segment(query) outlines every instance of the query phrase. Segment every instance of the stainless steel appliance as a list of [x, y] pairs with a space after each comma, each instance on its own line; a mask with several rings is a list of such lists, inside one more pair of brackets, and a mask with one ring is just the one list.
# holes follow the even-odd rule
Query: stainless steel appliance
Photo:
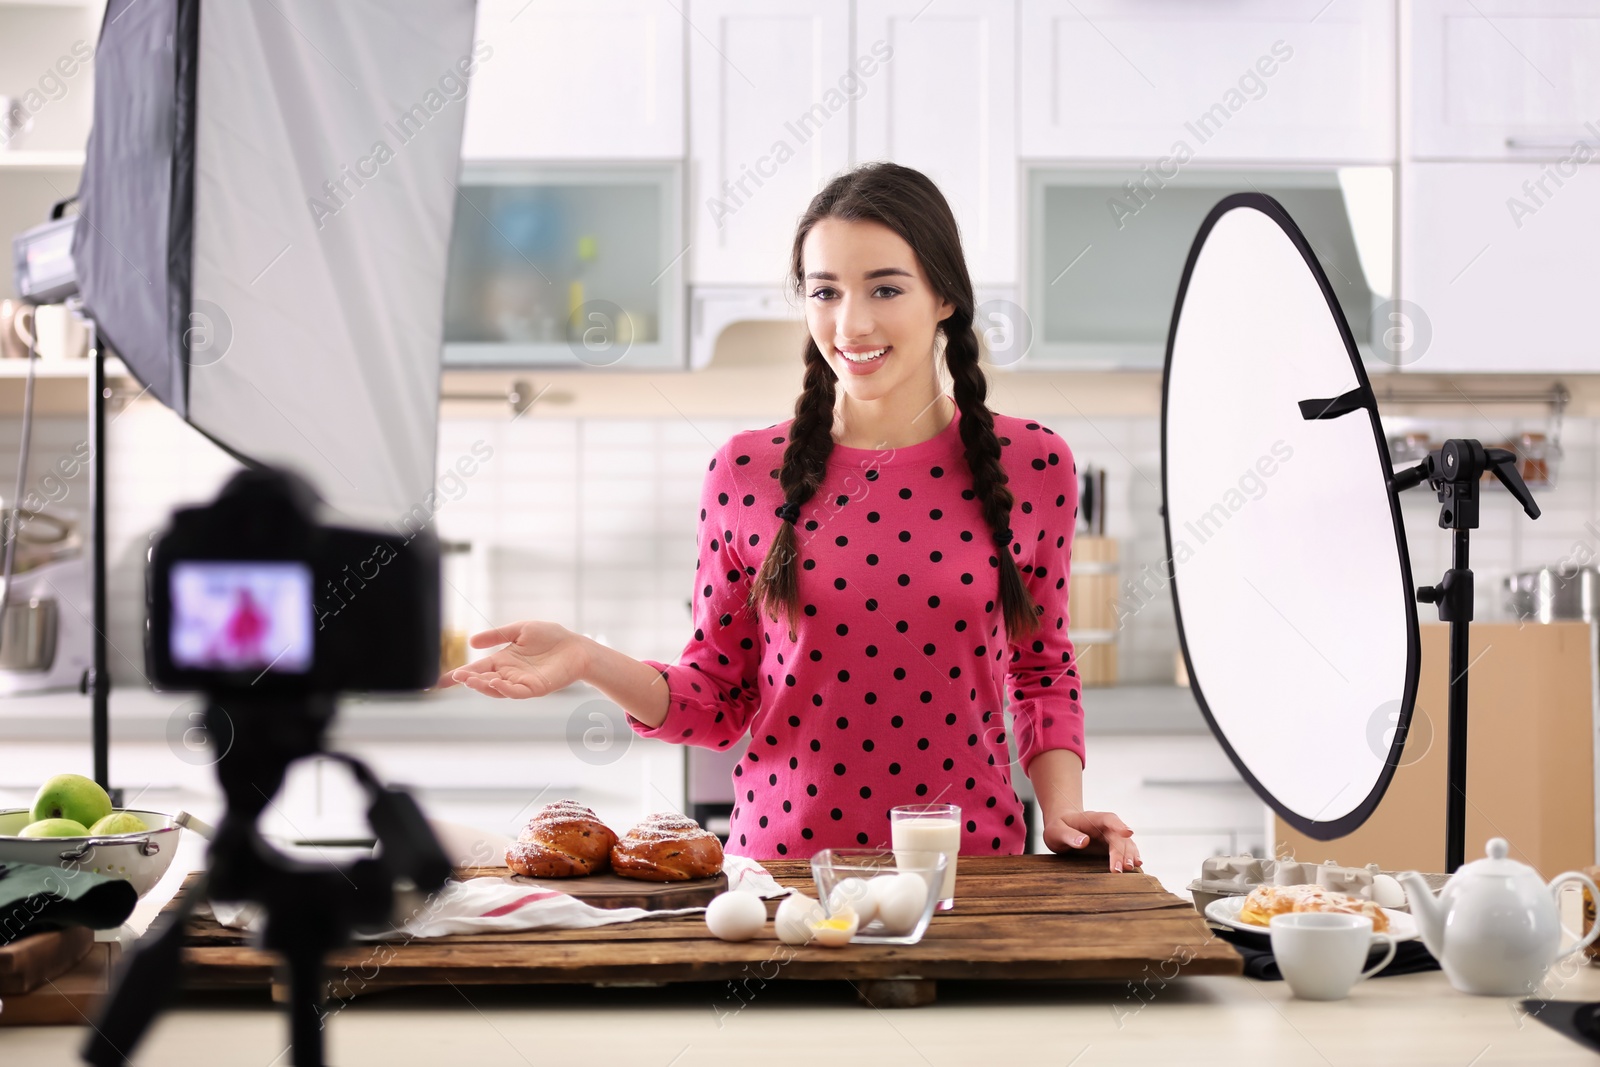
[[69, 512], [18, 510], [13, 521], [10, 506], [3, 507], [6, 522], [0, 524], [0, 532], [9, 536], [8, 524], [16, 522], [14, 568], [4, 614], [0, 616], [0, 695], [81, 688], [82, 677], [91, 664], [92, 608], [88, 562], [76, 520]]
[[1510, 575], [1503, 579], [1507, 609], [1519, 620], [1546, 623], [1559, 620], [1593, 621], [1596, 617], [1596, 602], [1600, 595], [1600, 569], [1564, 566], [1540, 568]]

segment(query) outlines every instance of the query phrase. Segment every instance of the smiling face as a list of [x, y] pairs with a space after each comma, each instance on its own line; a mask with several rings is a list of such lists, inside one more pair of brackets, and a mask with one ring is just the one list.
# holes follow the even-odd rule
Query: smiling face
[[805, 237], [802, 248], [807, 326], [815, 343], [836, 374], [847, 403], [877, 401], [894, 394], [931, 403], [938, 390], [934, 345], [939, 323], [953, 312], [953, 305], [934, 294], [910, 245], [891, 228], [875, 221], [849, 221], [830, 217], [818, 221]]

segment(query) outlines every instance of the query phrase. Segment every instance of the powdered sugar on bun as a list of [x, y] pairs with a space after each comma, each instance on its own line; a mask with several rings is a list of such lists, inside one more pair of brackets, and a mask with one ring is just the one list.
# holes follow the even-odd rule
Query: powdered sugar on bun
[[624, 839], [644, 842], [686, 838], [697, 836], [714, 836], [700, 826], [695, 820], [674, 812], [658, 812], [648, 816], [624, 835]]
[[720, 840], [692, 819], [673, 812], [658, 812], [647, 817], [625, 834], [611, 850], [611, 864], [615, 873], [622, 876], [655, 881], [680, 881], [714, 876], [722, 870], [723, 854]]
[[534, 840], [543, 832], [574, 819], [582, 819], [598, 822], [599, 818], [593, 810], [572, 799], [563, 799], [537, 809], [529, 820], [519, 836], [519, 840], [527, 841]]
[[538, 809], [505, 854], [507, 865], [518, 874], [533, 877], [570, 877], [586, 875], [606, 869], [610, 862], [610, 852], [617, 840], [615, 833], [601, 821], [592, 810], [571, 799], [564, 799]]

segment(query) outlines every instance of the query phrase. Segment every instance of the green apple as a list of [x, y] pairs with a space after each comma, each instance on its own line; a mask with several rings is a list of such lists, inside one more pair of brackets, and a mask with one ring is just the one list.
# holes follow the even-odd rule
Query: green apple
[[150, 828], [140, 817], [128, 811], [117, 811], [99, 820], [90, 827], [90, 834], [96, 836], [104, 836], [145, 832]]
[[53, 777], [42, 785], [35, 797], [30, 814], [31, 820], [69, 819], [87, 828], [113, 812], [113, 806], [107, 793], [92, 779], [77, 774], [64, 774]]
[[18, 837], [34, 838], [90, 837], [89, 831], [84, 825], [74, 820], [62, 818], [48, 818], [30, 823], [19, 832]]

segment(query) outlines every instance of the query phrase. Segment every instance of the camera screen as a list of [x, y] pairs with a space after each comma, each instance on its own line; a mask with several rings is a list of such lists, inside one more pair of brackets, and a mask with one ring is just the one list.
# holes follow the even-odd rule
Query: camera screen
[[312, 604], [313, 577], [309, 566], [299, 562], [183, 562], [174, 563], [170, 573], [171, 610], [170, 649], [173, 665], [180, 669], [233, 671], [255, 669], [304, 674], [311, 668], [314, 648]]

